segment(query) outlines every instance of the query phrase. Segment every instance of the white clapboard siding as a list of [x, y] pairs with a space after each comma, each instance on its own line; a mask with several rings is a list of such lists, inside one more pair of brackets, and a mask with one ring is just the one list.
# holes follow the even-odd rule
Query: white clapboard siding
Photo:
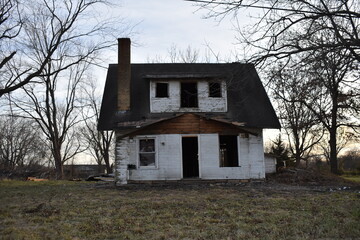
[[[118, 141], [116, 148], [116, 174], [118, 184], [126, 183], [126, 180], [180, 180], [182, 177], [182, 134], [164, 134], [161, 135], [137, 136], [131, 139], [127, 138]], [[199, 152], [199, 178], [204, 179], [260, 179], [265, 177], [265, 169], [263, 147], [263, 143], [261, 134], [257, 136], [251, 135], [238, 135], [238, 142], [239, 167], [220, 167], [219, 158], [219, 134], [199, 134], [194, 136], [198, 136]], [[156, 147], [156, 166], [152, 167], [141, 167], [138, 163], [138, 140], [144, 138], [154, 138]], [[132, 169], [125, 171], [124, 167], [129, 164], [135, 165], [137, 169]], [[123, 179], [125, 175], [127, 179]]]

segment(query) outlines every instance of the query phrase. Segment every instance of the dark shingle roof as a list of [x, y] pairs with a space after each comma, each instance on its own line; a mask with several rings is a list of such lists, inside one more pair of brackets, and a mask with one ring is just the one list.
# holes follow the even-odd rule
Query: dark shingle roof
[[99, 130], [113, 130], [117, 128], [117, 123], [146, 121], [173, 117], [177, 113], [150, 113], [149, 79], [160, 78], [175, 78], [179, 79], [194, 78], [222, 78], [226, 79], [228, 90], [228, 112], [224, 113], [205, 113], [209, 117], [215, 117], [227, 121], [244, 123], [244, 127], [269, 128], [280, 128], [279, 121], [253, 65], [249, 64], [232, 63], [226, 64], [215, 64], [185, 63], [183, 64], [131, 64], [131, 110], [124, 113], [117, 112], [117, 64], [110, 64], [108, 71], [102, 102], [99, 122], [98, 127]]

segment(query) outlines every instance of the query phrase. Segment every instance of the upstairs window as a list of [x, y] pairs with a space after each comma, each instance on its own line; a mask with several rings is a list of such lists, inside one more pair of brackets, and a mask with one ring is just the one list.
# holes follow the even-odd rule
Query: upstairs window
[[155, 148], [155, 139], [140, 139], [139, 142], [139, 166], [142, 167], [151, 166], [155, 167], [155, 153], [156, 155]]
[[169, 97], [168, 90], [168, 83], [156, 83], [156, 95], [154, 95], [158, 98], [165, 98]]
[[237, 136], [229, 135], [225, 136], [219, 136], [220, 150], [220, 167], [237, 167], [239, 166], [238, 161], [238, 153]]
[[194, 108], [198, 107], [198, 98], [197, 83], [193, 83], [183, 82], [181, 84], [181, 107], [184, 108]]
[[221, 90], [221, 83], [217, 82], [209, 82], [209, 97], [218, 98], [222, 97]]

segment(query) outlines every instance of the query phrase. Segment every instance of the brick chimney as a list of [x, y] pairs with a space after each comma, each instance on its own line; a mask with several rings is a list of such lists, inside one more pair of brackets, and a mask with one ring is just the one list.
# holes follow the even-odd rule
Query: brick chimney
[[130, 88], [131, 74], [130, 51], [131, 42], [129, 38], [118, 38], [118, 71], [117, 90], [118, 94], [117, 95], [117, 111], [126, 111], [130, 110]]

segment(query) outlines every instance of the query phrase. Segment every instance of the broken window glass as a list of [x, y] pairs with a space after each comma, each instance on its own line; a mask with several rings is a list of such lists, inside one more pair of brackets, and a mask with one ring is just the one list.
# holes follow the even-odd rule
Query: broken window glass
[[186, 108], [193, 108], [198, 107], [198, 98], [197, 83], [191, 82], [190, 83], [186, 82], [182, 82], [181, 85], [181, 107]]
[[221, 92], [221, 84], [218, 82], [210, 82], [209, 85], [209, 97], [213, 97], [215, 98], [222, 97]]
[[237, 136], [233, 135], [227, 135], [223, 136], [219, 136], [220, 150], [220, 167], [237, 167], [239, 166], [238, 159], [238, 153]]
[[140, 139], [139, 142], [139, 165], [142, 166], [155, 166], [155, 139]]
[[169, 97], [168, 90], [168, 83], [156, 83], [156, 97], [159, 98], [165, 98]]

